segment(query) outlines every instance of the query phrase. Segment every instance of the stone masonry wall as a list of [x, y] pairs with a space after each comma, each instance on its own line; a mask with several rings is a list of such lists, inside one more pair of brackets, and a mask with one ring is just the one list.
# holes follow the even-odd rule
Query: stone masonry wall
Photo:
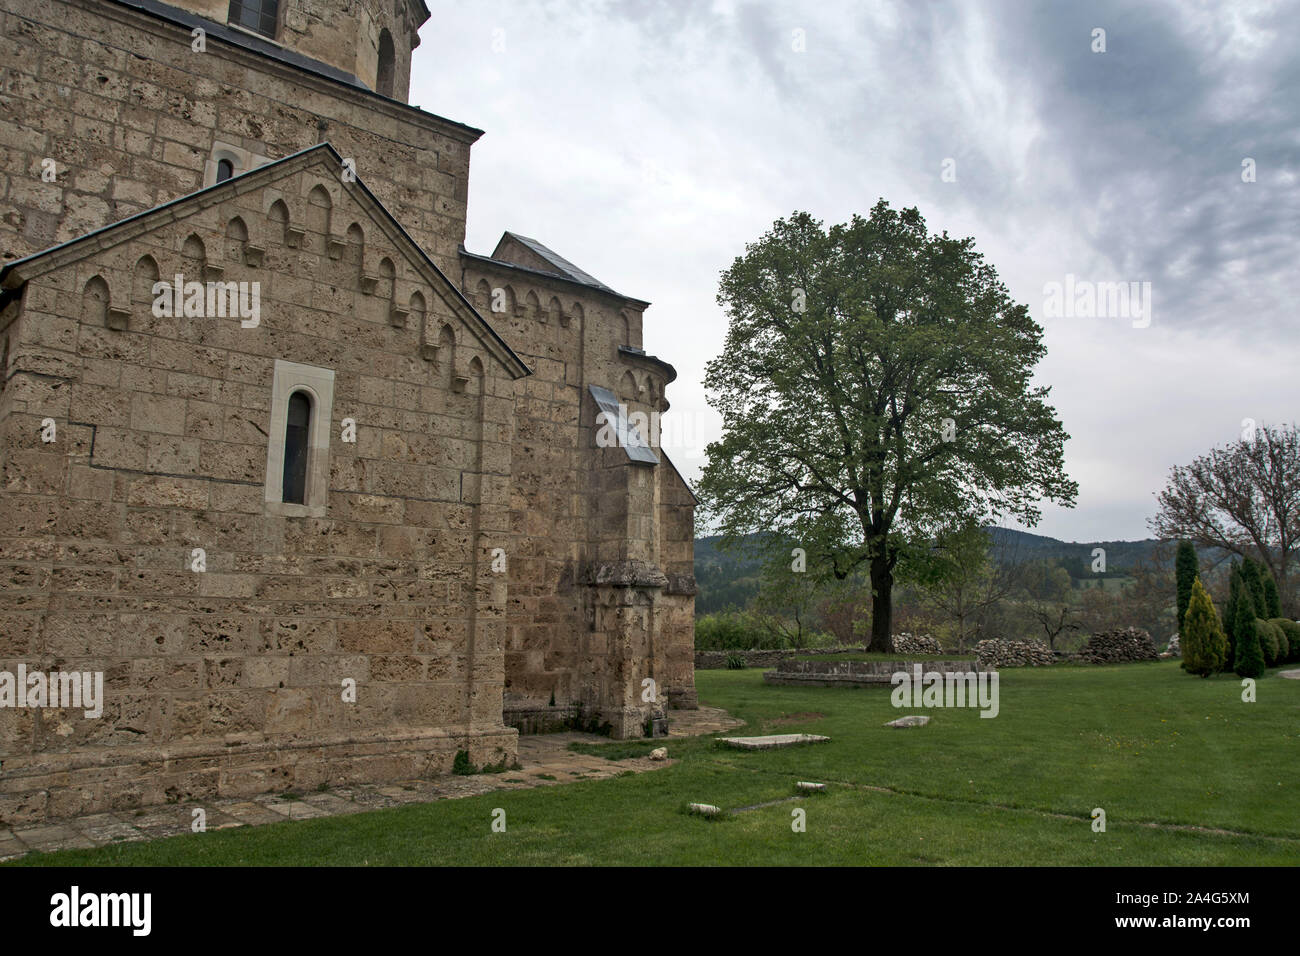
[[[515, 382], [503, 363], [477, 345], [450, 297], [419, 274], [411, 249], [396, 245], [335, 177], [325, 156], [261, 188], [239, 192], [31, 279], [0, 319], [5, 368], [0, 403], [0, 669], [103, 671], [107, 707], [99, 720], [71, 711], [0, 708], [0, 819], [5, 823], [187, 799], [448, 771], [459, 748], [480, 765], [514, 757], [516, 732], [501, 725], [506, 579], [490, 570], [491, 549], [510, 537], [509, 485]], [[264, 501], [272, 374], [276, 358], [335, 370], [327, 510], [322, 518], [275, 514]], [[245, 329], [237, 318], [155, 317], [142, 271], [262, 282], [260, 326]], [[362, 262], [382, 257], [396, 264], [394, 292], [362, 283]], [[264, 254], [249, 257], [249, 243], [227, 238], [235, 216], [245, 222]], [[352, 224], [364, 231], [364, 254], [330, 242]], [[265, 212], [277, 199], [306, 214], [282, 227]], [[329, 189], [334, 205], [324, 213], [307, 199], [316, 189]], [[345, 678], [357, 681], [356, 704], [342, 700]], [[356, 443], [342, 440], [343, 418], [355, 421]], [[42, 442], [42, 421], [56, 423], [56, 441]], [[194, 548], [205, 550], [206, 570], [193, 569]], [[424, 337], [445, 343], [435, 352], [420, 348]], [[394, 324], [394, 304], [409, 310], [402, 325]], [[428, 314], [411, 307], [418, 294]]]
[[[0, 58], [7, 64], [4, 95], [0, 97], [0, 253], [8, 262], [202, 188], [205, 168], [218, 141], [274, 160], [327, 140], [354, 162], [357, 174], [449, 276], [457, 274], [459, 245], [464, 241], [470, 147], [481, 132], [337, 81], [322, 78], [210, 37], [207, 53], [193, 52], [190, 29], [106, 0], [0, 0]], [[42, 181], [43, 161], [54, 161], [55, 181]]]
[[[511, 516], [517, 536], [511, 561], [506, 664], [507, 703], [524, 712], [555, 699], [557, 705], [576, 703], [620, 734], [638, 735], [654, 707], [641, 700], [643, 678], [652, 678], [686, 706], [693, 705], [693, 497], [666, 459], [653, 468], [631, 464], [622, 448], [596, 448], [596, 410], [586, 385], [598, 385], [614, 391], [632, 412], [664, 411], [665, 372], [654, 360], [637, 360], [619, 352], [619, 346], [639, 347], [643, 305], [534, 271], [545, 262], [518, 249], [521, 269], [465, 258], [462, 288], [535, 372], [519, 384], [513, 460]], [[660, 574], [651, 588], [592, 588], [594, 567], [633, 561]], [[666, 589], [662, 576], [671, 568], [676, 584]]]

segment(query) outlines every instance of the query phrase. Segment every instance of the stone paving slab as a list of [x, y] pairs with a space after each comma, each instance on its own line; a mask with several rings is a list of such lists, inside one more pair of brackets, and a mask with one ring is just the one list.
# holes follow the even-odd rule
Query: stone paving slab
[[[568, 732], [519, 738], [517, 768], [500, 773], [463, 776], [449, 775], [430, 780], [407, 780], [377, 784], [343, 785], [286, 799], [285, 794], [266, 794], [251, 798], [223, 798], [200, 803], [166, 805], [139, 810], [97, 814], [27, 827], [0, 829], [0, 862], [20, 857], [30, 852], [82, 848], [157, 839], [191, 832], [194, 808], [204, 808], [206, 827], [209, 831], [366, 812], [377, 809], [480, 795], [499, 790], [517, 790], [589, 780], [609, 779], [627, 772], [647, 772], [670, 766], [676, 761], [652, 761], [647, 757], [616, 761], [568, 750], [569, 743], [608, 743], [608, 738], [592, 734]], [[696, 710], [671, 712], [669, 736], [678, 738], [721, 732], [743, 724], [721, 709], [703, 706]]]
[[81, 832], [97, 844], [106, 845], [112, 843], [137, 841], [146, 839], [146, 835], [116, 814], [109, 813], [83, 817], [79, 822]]
[[828, 741], [830, 738], [826, 736], [805, 734], [780, 734], [749, 737], [734, 738], [719, 738], [721, 742], [736, 749], [751, 750], [759, 750], [774, 749]]

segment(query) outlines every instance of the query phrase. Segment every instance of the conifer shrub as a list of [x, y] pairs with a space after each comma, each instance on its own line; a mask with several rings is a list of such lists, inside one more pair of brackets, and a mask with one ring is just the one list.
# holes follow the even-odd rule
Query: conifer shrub
[[1181, 666], [1190, 673], [1205, 677], [1222, 670], [1226, 665], [1226, 640], [1211, 598], [1197, 577], [1194, 581], [1184, 622], [1184, 627], [1181, 645], [1183, 659]]
[[1256, 678], [1261, 677], [1265, 669], [1264, 655], [1262, 650], [1260, 629], [1255, 626], [1256, 622], [1250, 597], [1244, 593], [1237, 606], [1234, 624], [1234, 632], [1237, 642], [1234, 651], [1234, 671], [1238, 676]]

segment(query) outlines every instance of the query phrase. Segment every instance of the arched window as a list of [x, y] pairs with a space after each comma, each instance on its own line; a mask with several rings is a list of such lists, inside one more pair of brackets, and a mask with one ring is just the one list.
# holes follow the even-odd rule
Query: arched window
[[295, 391], [288, 400], [285, 440], [282, 497], [283, 503], [306, 504], [307, 471], [311, 416], [311, 400], [304, 391]]
[[216, 178], [215, 182], [220, 183], [233, 177], [235, 171], [233, 161], [227, 158], [220, 158], [217, 163]]
[[376, 84], [376, 92], [391, 98], [394, 94], [395, 53], [391, 35], [387, 29], [383, 29], [380, 34], [378, 50], [378, 60]]

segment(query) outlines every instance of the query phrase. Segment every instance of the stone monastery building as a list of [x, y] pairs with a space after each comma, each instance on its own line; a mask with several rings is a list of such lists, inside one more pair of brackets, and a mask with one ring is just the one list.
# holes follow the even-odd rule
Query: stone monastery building
[[[693, 707], [693, 494], [671, 463], [617, 415], [663, 413], [674, 368], [641, 349], [645, 302], [616, 292], [537, 241], [507, 231], [489, 256], [464, 249], [471, 146], [482, 132], [407, 105], [410, 67], [428, 9], [411, 0], [0, 0], [0, 370], [0, 826], [105, 809], [445, 773], [462, 750], [477, 767], [515, 760], [518, 735], [568, 724], [630, 737], [665, 733], [668, 707]], [[86, 700], [34, 696], [19, 674], [103, 678], [102, 714], [87, 717]]]

